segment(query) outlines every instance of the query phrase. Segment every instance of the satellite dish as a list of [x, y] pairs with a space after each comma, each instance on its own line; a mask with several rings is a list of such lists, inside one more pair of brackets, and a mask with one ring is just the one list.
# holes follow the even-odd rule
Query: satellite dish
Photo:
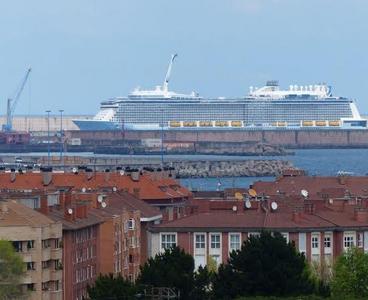
[[253, 189], [249, 189], [248, 192], [251, 197], [256, 197], [257, 196], [257, 192]]
[[115, 192], [117, 191], [117, 187], [114, 186], [112, 189], [114, 193]]
[[97, 199], [98, 203], [102, 203], [104, 198], [103, 195], [98, 195]]
[[237, 210], [237, 206], [233, 206], [232, 209], [235, 213]]
[[107, 205], [106, 202], [102, 202], [101, 205], [102, 208], [106, 208]]
[[84, 193], [86, 192], [86, 188], [84, 186], [82, 189], [83, 194]]
[[124, 170], [120, 170], [120, 174], [122, 177], [125, 173]]
[[69, 208], [67, 212], [68, 212], [69, 215], [72, 215], [73, 211], [73, 209]]
[[78, 169], [75, 167], [73, 167], [72, 171], [75, 175], [76, 174], [78, 173]]
[[235, 194], [235, 198], [240, 201], [244, 200], [243, 199], [243, 194], [239, 192], [236, 192]]
[[301, 191], [301, 195], [305, 198], [307, 198], [309, 194], [307, 190], [303, 189]]
[[248, 198], [245, 202], [245, 207], [248, 209], [252, 208], [251, 207], [251, 203], [249, 199]]
[[277, 210], [278, 206], [279, 205], [275, 202], [272, 202], [271, 205], [272, 210], [275, 210], [273, 211]]

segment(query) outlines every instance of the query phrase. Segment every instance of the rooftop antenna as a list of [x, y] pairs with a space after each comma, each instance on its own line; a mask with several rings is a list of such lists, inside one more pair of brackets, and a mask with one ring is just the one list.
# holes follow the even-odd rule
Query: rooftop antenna
[[301, 195], [305, 198], [307, 198], [309, 194], [309, 193], [306, 189], [302, 189], [301, 191]]
[[178, 55], [177, 54], [173, 54], [171, 57], [171, 58], [168, 68], [165, 78], [163, 86], [163, 89], [164, 91], [168, 91], [168, 83], [170, 79], [171, 72], [173, 63], [175, 59]]

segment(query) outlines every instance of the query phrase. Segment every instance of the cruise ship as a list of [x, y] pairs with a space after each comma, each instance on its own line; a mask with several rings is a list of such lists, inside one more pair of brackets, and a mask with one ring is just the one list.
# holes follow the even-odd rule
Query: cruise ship
[[234, 130], [255, 129], [302, 129], [306, 128], [317, 129], [358, 129], [367, 128], [367, 120], [362, 118], [354, 100], [343, 97], [337, 97], [332, 95], [331, 87], [325, 84], [303, 85], [290, 85], [288, 89], [281, 89], [277, 81], [269, 81], [261, 88], [251, 87], [247, 96], [232, 98], [207, 98], [201, 97], [195, 92], [188, 94], [180, 94], [169, 90], [169, 81], [174, 60], [178, 56], [174, 54], [171, 58], [163, 85], [157, 86], [151, 90], [144, 90], [137, 88], [126, 97], [117, 97], [102, 102], [100, 110], [94, 118], [89, 120], [72, 120], [82, 130], [156, 130], [160, 129], [171, 130], [205, 130], [228, 129]]

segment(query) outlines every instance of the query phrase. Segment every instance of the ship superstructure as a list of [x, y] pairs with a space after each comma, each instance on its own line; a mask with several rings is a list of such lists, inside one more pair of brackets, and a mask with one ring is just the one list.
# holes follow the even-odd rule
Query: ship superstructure
[[170, 91], [168, 87], [172, 66], [177, 55], [172, 55], [163, 85], [151, 90], [144, 90], [137, 88], [126, 97], [117, 97], [101, 103], [101, 109], [93, 120], [74, 120], [81, 130], [126, 129], [147, 130], [164, 128], [169, 130], [192, 129], [244, 129], [261, 128], [265, 129], [282, 128], [351, 128], [367, 128], [367, 120], [362, 118], [354, 100], [348, 98], [333, 96], [330, 85], [322, 84], [302, 86], [292, 85], [286, 90], [280, 89], [278, 81], [270, 81], [260, 88], [251, 87], [248, 95], [244, 97], [232, 98], [204, 98], [193, 92], [189, 94], [181, 94]]

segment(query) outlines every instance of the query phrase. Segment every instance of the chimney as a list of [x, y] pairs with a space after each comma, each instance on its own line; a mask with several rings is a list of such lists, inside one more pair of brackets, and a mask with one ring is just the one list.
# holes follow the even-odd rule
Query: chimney
[[46, 215], [47, 215], [49, 211], [48, 202], [48, 198], [47, 194], [42, 194], [40, 198], [40, 212]]
[[354, 211], [354, 216], [355, 220], [359, 222], [364, 222], [365, 224], [368, 220], [368, 213], [367, 209], [361, 208], [356, 208]]
[[16, 176], [15, 169], [11, 169], [10, 177], [10, 181], [13, 182], [15, 182], [16, 178]]
[[85, 171], [87, 176], [87, 179], [88, 181], [92, 179], [93, 177], [93, 173], [92, 169], [87, 168]]
[[81, 203], [79, 203], [76, 207], [76, 217], [79, 218], [86, 218], [87, 216], [87, 204], [83, 202]]
[[314, 204], [309, 202], [310, 203], [304, 203], [304, 212], [308, 214], [314, 214], [315, 212], [315, 206]]
[[111, 170], [107, 169], [105, 171], [104, 177], [105, 175], [105, 181], [107, 181], [107, 183], [110, 179], [110, 171]]
[[294, 210], [292, 213], [292, 220], [297, 223], [298, 222], [300, 221], [301, 217], [301, 212], [297, 210]]
[[7, 213], [8, 211], [8, 206], [6, 201], [1, 201], [0, 210], [2, 213]]
[[72, 206], [67, 206], [66, 208], [65, 206], [64, 213], [64, 217], [66, 220], [71, 221], [75, 220], [75, 208], [71, 207]]
[[140, 188], [133, 188], [133, 194], [136, 198], [140, 199]]
[[131, 174], [131, 179], [134, 181], [139, 181], [140, 175], [139, 171], [138, 169], [134, 169]]
[[50, 170], [45, 170], [47, 171], [43, 171], [42, 174], [43, 185], [46, 186], [47, 186], [51, 183], [52, 179], [52, 171]]
[[346, 181], [346, 177], [342, 175], [338, 177], [338, 181], [340, 185], [345, 185]]

